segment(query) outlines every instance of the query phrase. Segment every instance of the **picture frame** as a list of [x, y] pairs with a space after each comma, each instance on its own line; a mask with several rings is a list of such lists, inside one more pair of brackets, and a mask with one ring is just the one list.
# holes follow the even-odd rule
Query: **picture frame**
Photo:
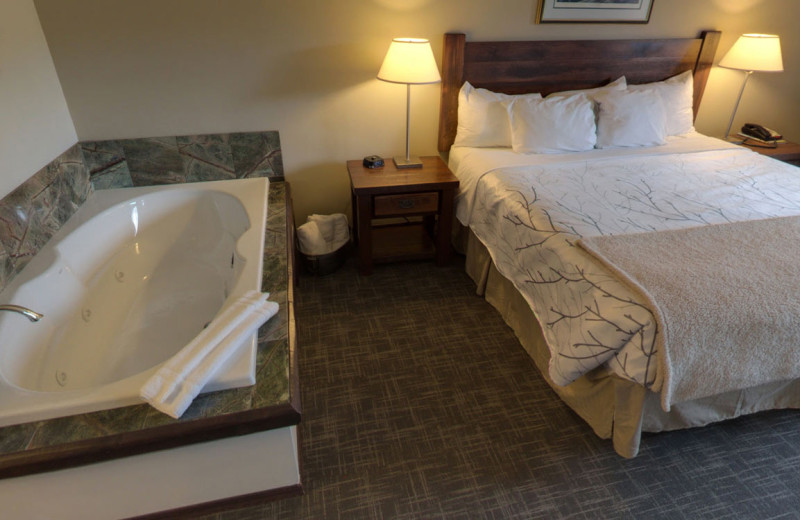
[[637, 23], [644, 24], [648, 23], [655, 0], [539, 0], [539, 6], [536, 19], [536, 23]]

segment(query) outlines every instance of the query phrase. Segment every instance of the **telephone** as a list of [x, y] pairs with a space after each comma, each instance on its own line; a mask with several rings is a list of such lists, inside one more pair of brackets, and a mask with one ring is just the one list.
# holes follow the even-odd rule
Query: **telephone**
[[775, 131], [753, 123], [746, 123], [742, 128], [740, 134], [742, 136], [764, 142], [773, 142], [782, 139], [782, 135]]

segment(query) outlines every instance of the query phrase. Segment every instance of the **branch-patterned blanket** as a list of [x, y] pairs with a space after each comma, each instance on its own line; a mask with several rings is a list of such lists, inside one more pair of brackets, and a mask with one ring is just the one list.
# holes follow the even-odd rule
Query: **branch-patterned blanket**
[[[509, 151], [456, 150], [454, 172], [463, 180], [457, 213], [462, 224], [469, 225], [478, 238], [486, 245], [500, 273], [510, 280], [527, 300], [540, 323], [551, 352], [550, 375], [557, 384], [566, 385], [602, 364], [618, 374], [655, 390], [661, 389], [662, 375], [657, 368], [657, 324], [647, 302], [575, 242], [582, 237], [647, 232], [800, 214], [800, 175], [794, 167], [698, 134], [695, 138], [686, 140], [687, 153], [664, 153], [675, 149], [660, 147], [652, 153], [609, 155], [605, 150], [554, 157], [521, 156]], [[491, 163], [508, 153], [505, 164], [517, 164], [524, 160], [535, 164], [499, 168]], [[481, 154], [492, 155], [492, 162], [481, 158]]]

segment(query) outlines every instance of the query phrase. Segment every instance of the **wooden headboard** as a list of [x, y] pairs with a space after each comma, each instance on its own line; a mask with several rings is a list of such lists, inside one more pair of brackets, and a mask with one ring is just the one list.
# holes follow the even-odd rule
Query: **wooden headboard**
[[443, 65], [438, 146], [439, 151], [448, 151], [455, 139], [458, 113], [458, 93], [465, 80], [469, 81], [473, 86], [510, 94], [538, 92], [544, 95], [558, 91], [598, 87], [624, 75], [630, 84], [660, 81], [686, 70], [692, 70], [694, 74], [694, 112], [696, 116], [720, 37], [720, 31], [706, 31], [698, 38], [670, 39], [476, 42], [467, 42], [463, 33], [447, 33], [444, 39]]

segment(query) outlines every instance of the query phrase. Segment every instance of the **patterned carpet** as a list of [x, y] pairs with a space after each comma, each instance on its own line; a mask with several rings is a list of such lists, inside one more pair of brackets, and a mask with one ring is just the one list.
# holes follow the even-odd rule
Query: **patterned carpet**
[[303, 420], [301, 427], [304, 496], [207, 517], [218, 520], [264, 519], [306, 519], [555, 518], [587, 519], [605, 518], [734, 519], [799, 518], [800, 508], [800, 413], [770, 412], [699, 429], [644, 436], [639, 457], [628, 461], [616, 455], [609, 441], [600, 439], [550, 391], [498, 313], [478, 297], [459, 257], [450, 268], [438, 268], [428, 262], [378, 266], [371, 277], [360, 277], [351, 262], [329, 277], [303, 277], [296, 297]]

